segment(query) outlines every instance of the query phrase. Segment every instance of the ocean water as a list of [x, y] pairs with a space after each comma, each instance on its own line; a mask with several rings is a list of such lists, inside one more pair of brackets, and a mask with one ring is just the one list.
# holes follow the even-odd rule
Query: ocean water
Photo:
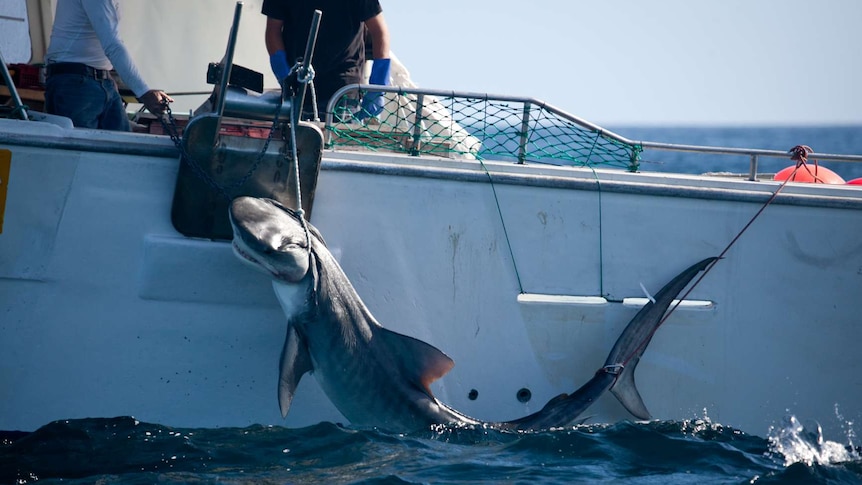
[[5, 483], [148, 484], [153, 483], [316, 483], [339, 484], [368, 483], [605, 483], [659, 484], [746, 483], [862, 483], [862, 456], [852, 443], [829, 442], [791, 418], [767, 437], [751, 436], [705, 419], [680, 422], [594, 424], [540, 433], [506, 433], [487, 429], [443, 427], [407, 435], [393, 435], [371, 430], [360, 430], [329, 423], [299, 429], [265, 426], [241, 428], [185, 429], [140, 422], [130, 417], [56, 421], [24, 436], [6, 433], [0, 446], [0, 482]]
[[[862, 484], [862, 456], [857, 439], [860, 423], [845, 422], [836, 411], [836, 418], [845, 423], [843, 436], [821, 436], [816, 423], [806, 422], [804, 417], [784, 416], [784, 422], [761, 436], [750, 435], [704, 418], [682, 421], [599, 423], [540, 433], [518, 434], [485, 429], [444, 427], [403, 435], [328, 423], [297, 429], [267, 426], [240, 428], [186, 429], [136, 421], [133, 417], [99, 417], [52, 422], [33, 432], [0, 431], [0, 483], [371, 483], [604, 483], [665, 484], [737, 483], [778, 484], [791, 483]], [[836, 127], [744, 127], [722, 128], [688, 127], [608, 127], [627, 138], [671, 143], [785, 150], [802, 143], [822, 153], [862, 154], [862, 126]], [[696, 156], [687, 153], [646, 151], [641, 165], [644, 171], [717, 172], [749, 172], [746, 157]], [[862, 164], [822, 163], [848, 180], [862, 176]], [[775, 172], [791, 161], [763, 159], [759, 172]]]
[[[797, 145], [809, 145], [816, 153], [831, 154], [862, 155], [862, 125], [846, 125], [842, 126], [779, 126], [725, 127], [607, 127], [612, 131], [631, 140], [691, 145], [729, 147], [787, 151]], [[749, 174], [750, 160], [748, 156], [717, 155], [704, 155], [685, 152], [658, 150], [644, 150], [640, 167], [642, 171], [680, 172], [687, 173], [725, 172]], [[835, 171], [847, 181], [862, 177], [862, 163], [818, 161], [820, 165]], [[795, 163], [788, 159], [758, 157], [758, 173], [772, 174]]]

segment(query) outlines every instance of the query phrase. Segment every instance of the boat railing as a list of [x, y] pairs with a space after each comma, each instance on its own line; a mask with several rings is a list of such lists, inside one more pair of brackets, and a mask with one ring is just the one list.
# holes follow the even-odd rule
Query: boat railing
[[[761, 157], [788, 159], [791, 155], [789, 151], [777, 150], [742, 148], [676, 144], [645, 141], [629, 142], [636, 143], [644, 149], [649, 149], [667, 151], [686, 152], [702, 154], [746, 156], [750, 159], [749, 166], [748, 180], [756, 181], [758, 176]], [[823, 153], [811, 153], [807, 155], [808, 160], [862, 163], [862, 155], [835, 154]]]
[[[578, 166], [622, 168], [631, 171], [639, 171], [644, 149], [702, 154], [743, 156], [749, 159], [748, 180], [757, 180], [760, 158], [767, 157], [789, 159], [790, 152], [779, 150], [702, 146], [631, 140], [535, 98], [403, 87], [353, 84], [344, 87], [335, 94], [327, 106], [325, 124], [326, 147], [330, 148], [383, 150], [401, 152], [416, 156], [424, 154], [461, 158], [472, 158]], [[362, 109], [355, 100], [368, 92], [381, 92], [385, 99], [383, 109], [373, 117], [358, 122], [356, 114]], [[820, 153], [812, 153], [807, 158], [820, 161], [862, 162], [862, 156]]]

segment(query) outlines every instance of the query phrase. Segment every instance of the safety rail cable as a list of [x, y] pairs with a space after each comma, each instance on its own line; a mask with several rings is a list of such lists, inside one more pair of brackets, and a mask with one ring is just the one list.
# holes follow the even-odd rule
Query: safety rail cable
[[[519, 163], [533, 162], [537, 163], [597, 167], [602, 166], [622, 168], [631, 171], [639, 170], [643, 151], [647, 149], [750, 157], [748, 180], [756, 180], [759, 159], [763, 157], [788, 158], [788, 151], [689, 145], [632, 140], [594, 124], [535, 98], [379, 85], [354, 84], [341, 88], [328, 103], [325, 121], [326, 146], [330, 148], [341, 146], [358, 146], [371, 150], [385, 150], [420, 155], [460, 156], [470, 158], [510, 160]], [[364, 123], [354, 121], [352, 113], [357, 95], [370, 91], [386, 93], [384, 109], [372, 121]], [[861, 155], [813, 153], [808, 157], [819, 161], [862, 162]]]

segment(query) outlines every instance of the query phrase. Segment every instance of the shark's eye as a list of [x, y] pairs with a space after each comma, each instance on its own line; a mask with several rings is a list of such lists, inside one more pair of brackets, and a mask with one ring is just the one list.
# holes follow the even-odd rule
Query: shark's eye
[[295, 249], [300, 248], [305, 248], [305, 245], [299, 242], [289, 238], [284, 238], [279, 248], [282, 251]]

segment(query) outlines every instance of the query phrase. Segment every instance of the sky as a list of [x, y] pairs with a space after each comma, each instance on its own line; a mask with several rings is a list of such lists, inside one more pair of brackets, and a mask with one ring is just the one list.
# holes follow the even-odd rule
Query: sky
[[[862, 0], [537, 0], [530, 2], [507, 0], [380, 0], [390, 30], [393, 52], [406, 65], [414, 82], [425, 88], [532, 97], [599, 125], [793, 125], [862, 124]], [[223, 57], [236, 0], [122, 0], [121, 35], [149, 84], [173, 92], [211, 90], [204, 82], [207, 64]], [[263, 44], [261, 0], [244, 0], [236, 63], [265, 72], [268, 87], [278, 86], [269, 69]], [[15, 29], [25, 29], [25, 22], [2, 21], [3, 15], [16, 16], [24, 0], [0, 0], [0, 48], [29, 52], [29, 44], [17, 47]], [[154, 47], [161, 41], [164, 51]]]
[[414, 81], [422, 87], [529, 96], [596, 123], [613, 124], [862, 124], [862, 0], [537, 0], [530, 2], [503, 0], [435, 0], [431, 3], [405, 0], [380, 0], [391, 34], [393, 51], [409, 70]]

